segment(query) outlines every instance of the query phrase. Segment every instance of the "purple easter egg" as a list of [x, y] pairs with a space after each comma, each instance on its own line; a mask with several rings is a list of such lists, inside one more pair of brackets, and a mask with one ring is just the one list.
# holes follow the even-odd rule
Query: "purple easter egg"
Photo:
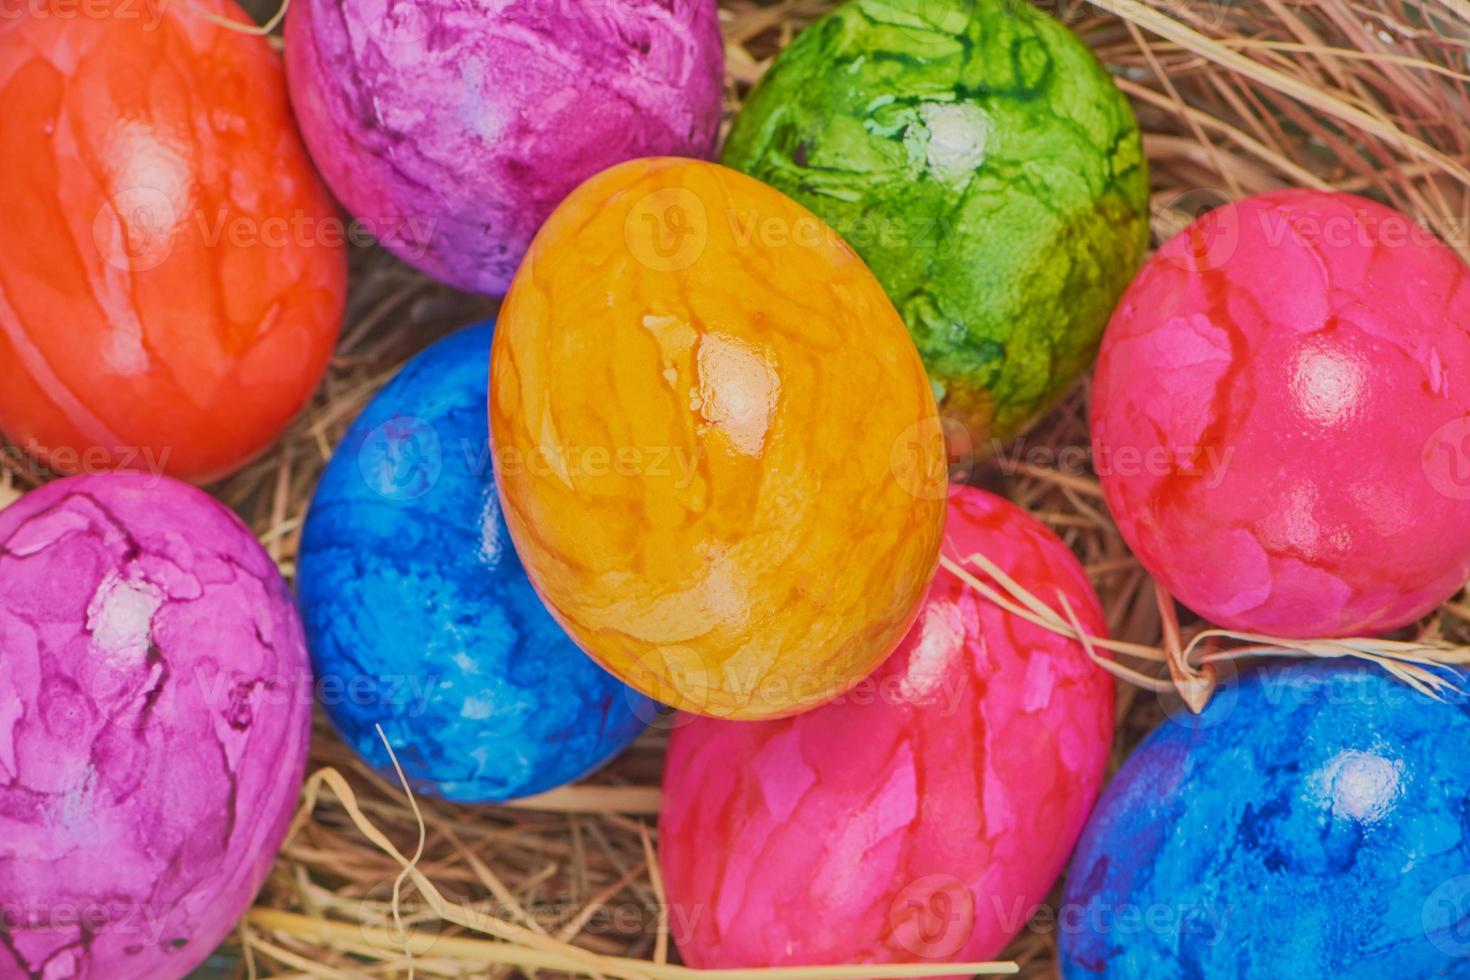
[[311, 682], [302, 629], [288, 591], [273, 563], [238, 519], [203, 492], [164, 477], [111, 473], [65, 479], [33, 491], [0, 513], [0, 977], [176, 980], [185, 976], [229, 933], [261, 887], [277, 854], [302, 786], [310, 730]]
[[614, 164], [645, 156], [710, 156], [722, 113], [723, 47], [714, 0], [295, 0], [286, 21], [286, 58], [290, 93], [305, 141], [328, 184], [361, 225], [389, 249], [434, 277], [469, 291], [502, 295], [537, 229], [560, 201], [583, 180]]

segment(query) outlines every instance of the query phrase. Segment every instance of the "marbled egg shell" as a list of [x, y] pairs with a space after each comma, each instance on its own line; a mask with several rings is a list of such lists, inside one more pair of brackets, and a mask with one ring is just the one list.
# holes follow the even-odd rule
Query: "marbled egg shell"
[[1143, 260], [1148, 244], [1148, 175], [1134, 113], [1102, 64], [1068, 28], [1028, 3], [994, 0], [851, 0], [807, 28], [781, 52], [745, 102], [724, 148], [723, 161], [790, 194], [839, 230], [872, 268], [907, 322], [937, 389], [942, 415], [968, 429], [972, 440], [1011, 437], [1061, 393], [1090, 364], [1114, 304]]
[[1221, 626], [1294, 637], [1381, 633], [1414, 621], [1456, 592], [1470, 575], [1470, 280], [1466, 263], [1412, 220], [1377, 203], [1345, 194], [1286, 190], [1252, 197], [1209, 213], [1161, 248], [1131, 285], [1107, 329], [1095, 375], [1092, 409], [1094, 459], [1110, 509], [1137, 557], [1181, 602]]
[[1268, 667], [1220, 689], [1199, 718], [1165, 722], [1134, 751], [1105, 792], [1077, 848], [1059, 912], [1061, 974], [1065, 979], [1187, 977], [1210, 980], [1289, 977], [1398, 978], [1464, 977], [1470, 954], [1464, 923], [1470, 900], [1470, 758], [1463, 749], [1470, 736], [1470, 707], [1435, 701], [1370, 666], [1337, 662]]
[[0, 915], [6, 927], [0, 945], [0, 977], [178, 980], [206, 958], [245, 912], [276, 857], [302, 785], [311, 723], [311, 677], [300, 621], [275, 565], [236, 517], [204, 493], [166, 478], [119, 473], [63, 479], [31, 492], [0, 513]]
[[[938, 572], [918, 621], [900, 648], [873, 676], [837, 701], [794, 718], [750, 723], [697, 718], [671, 735], [660, 824], [661, 865], [669, 897], [672, 931], [684, 960], [698, 967], [756, 967], [806, 964], [971, 961], [996, 955], [1045, 896], [1061, 870], [1103, 782], [1113, 727], [1113, 689], [1110, 674], [1091, 662], [1082, 646], [999, 609], [946, 570]], [[950, 505], [944, 554], [958, 561], [977, 551], [1057, 608], [1059, 592], [1095, 636], [1106, 630], [1097, 598], [1076, 559], [1050, 531], [1013, 504], [978, 490], [958, 486]]]
[[513, 549], [501, 516], [493, 479], [487, 428], [487, 386], [492, 327], [483, 324], [451, 335], [418, 356], [367, 406], [337, 450], [316, 491], [303, 535], [298, 586], [321, 701], [348, 743], [391, 779], [391, 761], [375, 726], [381, 726], [407, 776], [419, 790], [459, 801], [499, 801], [555, 788], [590, 771], [630, 744], [657, 708], [581, 653], [541, 605]]
[[[347, 275], [342, 220], [309, 161], [291, 117], [280, 60], [264, 40], [214, 23], [186, 5], [155, 0], [89, 0], [84, 11], [66, 0], [37, 0], [0, 17], [0, 331], [0, 429], [24, 450], [55, 470], [72, 473], [124, 467], [204, 482], [228, 473], [268, 447], [304, 405], [320, 378], [338, 334]], [[232, 0], [200, 0], [190, 6], [245, 25], [251, 20]]]
[[492, 358], [490, 410], [496, 473], [509, 529], [532, 583], [580, 646], [633, 686], [674, 707], [726, 717], [753, 718], [793, 713], [829, 699], [870, 673], [891, 653], [912, 623], [936, 564], [944, 517], [944, 440], [921, 362], [892, 305], [868, 269], [820, 219], [763, 183], [712, 163], [659, 157], [605, 170], [570, 195], [539, 233], [502, 307]]
[[715, 0], [517, 0], [465, 3], [442, 0], [295, 0], [286, 22], [286, 55], [292, 97], [307, 144], [331, 187], [346, 207], [389, 249], [430, 274], [464, 290], [502, 294], [537, 229], [560, 201], [583, 180], [613, 164], [648, 155], [710, 156], [722, 110], [723, 49]]

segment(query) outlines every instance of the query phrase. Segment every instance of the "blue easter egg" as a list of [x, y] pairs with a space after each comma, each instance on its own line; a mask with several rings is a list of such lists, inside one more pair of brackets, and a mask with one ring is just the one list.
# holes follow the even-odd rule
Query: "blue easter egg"
[[1133, 752], [1099, 802], [1073, 858], [1059, 914], [1061, 977], [1158, 978], [1409, 978], [1470, 976], [1470, 713], [1460, 697], [1437, 702], [1371, 666], [1325, 662], [1271, 667], [1247, 675], [1204, 710], [1199, 723], [1166, 721]]
[[542, 792], [578, 778], [609, 760], [637, 737], [657, 708], [583, 654], [549, 615], [526, 577], [500, 513], [489, 448], [487, 396], [492, 327], [483, 324], [457, 332], [417, 356], [366, 406], [325, 470], [309, 512], [300, 549], [298, 591], [317, 680], [318, 698], [347, 742], [380, 772], [391, 773], [391, 761], [374, 725], [381, 727], [415, 789], [460, 802], [499, 801]]

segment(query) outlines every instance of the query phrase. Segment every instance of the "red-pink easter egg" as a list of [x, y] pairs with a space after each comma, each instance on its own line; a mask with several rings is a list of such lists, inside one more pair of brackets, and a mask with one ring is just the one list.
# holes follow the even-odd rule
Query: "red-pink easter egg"
[[[701, 968], [977, 960], [992, 957], [1020, 930], [1061, 871], [1103, 781], [1113, 726], [1113, 687], [1110, 675], [1091, 661], [1082, 646], [999, 608], [945, 569], [940, 569], [913, 628], [896, 652], [858, 688], [808, 713], [763, 723], [694, 718], [671, 734], [660, 823], [661, 864], [670, 904], [672, 933], [685, 962]], [[1013, 504], [974, 488], [956, 487], [949, 503], [944, 554], [958, 561], [977, 551], [1056, 609], [1063, 595], [1087, 630], [1101, 636], [1105, 628], [1097, 598], [1077, 560], [1054, 534]]]
[[1456, 254], [1409, 218], [1373, 201], [1345, 194], [1295, 190], [1254, 196], [1208, 213], [1158, 251], [1131, 285], [1107, 328], [1095, 374], [1092, 413], [1094, 459], [1109, 507], [1138, 559], [1180, 602], [1221, 626], [1293, 637], [1379, 634], [1415, 621], [1455, 593], [1470, 575], [1470, 270]]

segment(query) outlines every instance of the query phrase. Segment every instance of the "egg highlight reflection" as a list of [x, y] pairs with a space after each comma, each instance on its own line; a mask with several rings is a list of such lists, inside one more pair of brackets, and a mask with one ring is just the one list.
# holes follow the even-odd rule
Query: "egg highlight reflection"
[[321, 479], [303, 532], [298, 587], [323, 706], [349, 745], [389, 778], [394, 778], [385, 736], [410, 781], [422, 792], [462, 802], [500, 801], [552, 789], [595, 769], [633, 741], [658, 709], [582, 654], [541, 605], [511, 545], [495, 494], [487, 429], [487, 380], [492, 327], [480, 324], [440, 341], [414, 359], [376, 396], [353, 425]]

